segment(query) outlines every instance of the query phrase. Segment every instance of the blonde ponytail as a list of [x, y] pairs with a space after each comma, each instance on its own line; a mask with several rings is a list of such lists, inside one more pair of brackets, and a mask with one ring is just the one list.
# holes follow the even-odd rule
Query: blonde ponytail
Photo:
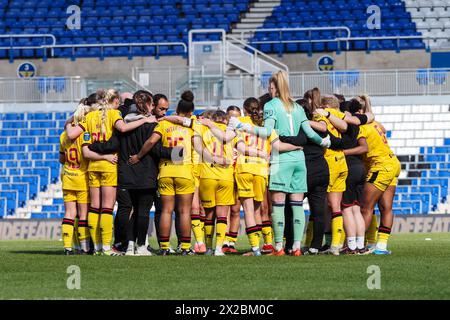
[[371, 101], [370, 97], [366, 94], [362, 95], [360, 97], [364, 102], [364, 106], [363, 110], [364, 112], [368, 112], [373, 113], [372, 110]]
[[76, 109], [73, 116], [74, 120], [74, 124], [75, 126], [79, 124], [81, 122], [85, 122], [86, 118], [86, 116], [91, 110], [92, 112], [92, 107], [86, 104], [86, 99], [82, 99]]
[[294, 104], [294, 100], [291, 96], [288, 81], [288, 76], [286, 72], [284, 71], [278, 71], [277, 73], [273, 74], [269, 81], [271, 83], [273, 83], [276, 89], [276, 94], [277, 96], [282, 102], [286, 111], [289, 113], [292, 111]]
[[101, 115], [100, 122], [101, 123], [100, 136], [99, 141], [102, 137], [106, 136], [106, 125], [108, 113], [108, 109], [112, 109], [112, 103], [113, 103], [115, 99], [120, 99], [118, 92], [114, 89], [108, 89], [105, 93], [103, 101], [101, 101], [98, 107], [98, 110], [101, 111], [100, 114]]

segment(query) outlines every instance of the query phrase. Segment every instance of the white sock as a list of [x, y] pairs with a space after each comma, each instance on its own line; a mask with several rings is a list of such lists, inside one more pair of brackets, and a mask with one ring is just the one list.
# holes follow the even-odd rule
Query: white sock
[[364, 244], [365, 242], [365, 237], [363, 236], [359, 237], [356, 237], [356, 245], [358, 249], [362, 249], [366, 246]]
[[383, 242], [377, 242], [376, 247], [376, 249], [382, 250], [386, 250], [387, 248], [387, 243]]
[[356, 237], [347, 237], [347, 244], [349, 249], [351, 250], [355, 250], [357, 246], [356, 239]]
[[252, 251], [255, 252], [259, 250], [259, 247], [252, 247]]
[[103, 245], [102, 249], [103, 247], [103, 251], [107, 251], [111, 250], [111, 246], [107, 245]]
[[82, 241], [80, 242], [81, 248], [84, 252], [88, 252], [90, 248], [89, 247], [89, 242], [87, 241]]
[[203, 245], [204, 243], [205, 242], [197, 241], [198, 246], [199, 245]]
[[276, 242], [275, 247], [276, 250], [278, 251], [282, 249], [283, 249], [283, 242]]
[[234, 247], [235, 246], [235, 242], [230, 241], [229, 243], [228, 241], [228, 246], [230, 247]]
[[223, 244], [223, 246], [229, 246], [230, 245], [229, 241], [224, 241]]
[[95, 247], [96, 252], [97, 251], [101, 251], [102, 249], [102, 245], [100, 244], [96, 244]]
[[135, 244], [133, 241], [129, 241], [128, 244], [127, 251], [129, 251], [134, 250]]
[[218, 252], [216, 251], [222, 252], [222, 247], [220, 246], [216, 246], [216, 247], [215, 251]]
[[294, 241], [292, 248], [294, 251], [297, 250], [299, 250], [301, 247], [301, 242], [299, 241]]

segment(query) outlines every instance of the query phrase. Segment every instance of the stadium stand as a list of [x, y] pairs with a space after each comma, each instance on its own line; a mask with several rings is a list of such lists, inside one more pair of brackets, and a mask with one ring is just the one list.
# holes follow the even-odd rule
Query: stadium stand
[[[262, 27], [266, 29], [275, 28], [338, 27], [344, 26], [350, 28], [352, 37], [378, 37], [401, 36], [420, 36], [410, 14], [406, 10], [404, 2], [396, 0], [365, 0], [361, 1], [345, 0], [323, 1], [319, 0], [305, 1], [283, 0], [280, 5], [275, 8], [272, 15], [266, 19]], [[314, 30], [310, 32], [306, 30], [278, 33], [280, 32], [257, 32], [249, 42], [264, 52], [306, 52], [310, 50], [311, 43], [307, 41], [300, 43], [254, 43], [260, 41], [279, 41], [281, 36], [283, 40], [325, 40], [312, 43], [312, 52], [346, 50], [347, 48], [336, 41], [326, 42], [324, 41], [345, 36], [341, 30]], [[397, 48], [397, 39], [376, 39], [369, 42], [362, 40], [350, 42], [349, 50], [378, 50], [421, 49], [426, 47], [421, 39], [405, 39], [399, 40]], [[366, 12], [367, 8], [373, 5], [378, 6], [381, 10], [381, 29], [368, 29], [367, 22], [369, 16]]]
[[[59, 178], [60, 168], [58, 161], [59, 135], [63, 129], [65, 119], [69, 117], [69, 113], [54, 112], [50, 113], [30, 113], [20, 114], [12, 113], [0, 114], [1, 125], [0, 138], [0, 218], [10, 217], [29, 218], [62, 218], [64, 210], [62, 196], [61, 183]], [[374, 112], [387, 129], [390, 143], [402, 163], [402, 169], [394, 205], [394, 213], [399, 214], [430, 213], [448, 211], [448, 201], [450, 177], [450, 111], [448, 105], [411, 105], [407, 106], [374, 106]]]
[[[247, 10], [249, 1], [243, 0], [226, 0], [222, 1], [200, 0], [195, 0], [175, 2], [170, 0], [147, 1], [143, 0], [44, 0], [40, 1], [0, 0], [0, 33], [7, 34], [52, 34], [56, 37], [58, 45], [71, 44], [124, 43], [161, 42], [175, 42], [182, 41], [187, 43], [188, 29], [219, 28], [229, 31], [232, 23], [236, 23], [239, 19], [241, 13]], [[99, 57], [102, 53], [105, 57], [114, 56], [130, 56], [129, 47], [113, 47], [105, 48], [103, 54], [100, 47], [85, 47], [75, 50], [76, 57]], [[65, 10], [71, 5], [78, 5], [82, 13], [82, 28], [78, 30], [69, 30], [66, 26], [66, 21], [70, 15]], [[14, 52], [15, 57], [39, 57], [43, 55], [43, 49], [21, 49]], [[178, 46], [162, 46], [157, 49], [159, 55], [183, 55], [182, 47]], [[155, 47], [133, 47], [132, 56], [146, 56], [155, 55]], [[14, 45], [27, 46], [43, 44], [43, 39], [26, 38], [14, 39]], [[54, 57], [72, 57], [72, 48], [56, 48]], [[1, 46], [10, 46], [10, 38], [0, 38]], [[7, 57], [6, 50], [0, 50], [0, 57]], [[218, 36], [211, 35], [211, 40]]]
[[441, 48], [443, 47], [450, 48], [450, 41], [448, 35], [450, 31], [450, 4], [448, 1], [440, 0], [405, 0], [406, 9], [410, 12], [413, 22], [415, 22], [417, 29], [420, 32], [425, 36], [431, 37], [435, 38], [429, 44], [431, 48]]
[[[421, 36], [432, 37], [430, 48], [450, 46], [447, 34], [450, 27], [450, 15], [448, 1], [406, 0], [323, 0], [301, 1], [287, 0], [278, 1], [264, 0], [255, 1], [243, 0], [191, 0], [183, 1], [159, 0], [150, 2], [143, 0], [46, 0], [40, 1], [0, 0], [0, 35], [30, 35], [18, 38], [0, 37], [0, 47], [14, 46], [14, 49], [0, 49], [0, 58], [23, 58], [44, 57], [44, 50], [35, 46], [49, 45], [49, 38], [36, 38], [31, 35], [50, 34], [56, 36], [56, 45], [66, 45], [70, 47], [58, 47], [54, 49], [55, 57], [97, 57], [173, 55], [184, 55], [183, 47], [179, 45], [144, 46], [126, 47], [80, 47], [75, 50], [69, 45], [181, 42], [188, 44], [188, 30], [220, 28], [234, 35], [245, 29], [268, 28], [348, 27], [351, 31], [351, 37], [380, 37], [415, 36], [420, 38], [397, 39], [393, 38], [367, 40], [359, 39], [350, 42], [349, 50], [386, 50], [425, 49], [428, 41], [422, 41]], [[256, 32], [249, 42], [264, 52], [315, 52], [348, 50], [341, 42], [330, 40], [347, 35], [338, 30], [306, 30], [283, 32]], [[65, 10], [71, 5], [78, 5], [82, 13], [81, 30], [69, 30], [66, 25], [70, 14]], [[367, 27], [368, 14], [366, 8], [376, 4], [381, 10], [381, 28], [372, 30]], [[197, 40], [219, 40], [217, 34], [198, 34]], [[272, 43], [256, 43], [267, 40]], [[305, 42], [284, 42], [301, 40]]]

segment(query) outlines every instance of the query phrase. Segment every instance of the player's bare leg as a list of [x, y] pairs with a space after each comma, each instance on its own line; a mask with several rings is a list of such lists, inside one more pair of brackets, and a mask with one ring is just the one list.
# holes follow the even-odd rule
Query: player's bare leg
[[377, 240], [376, 248], [374, 252], [376, 254], [388, 254], [391, 252], [387, 250], [387, 244], [390, 236], [394, 218], [392, 207], [396, 188], [395, 186], [389, 186], [386, 190], [382, 195], [378, 203], [381, 214], [380, 227], [379, 225]]
[[370, 183], [366, 183], [364, 187], [364, 191], [363, 202], [361, 210], [363, 218], [365, 222], [365, 227], [366, 231], [369, 228], [374, 210], [376, 204], [380, 198], [382, 196], [383, 192]]
[[238, 199], [236, 199], [236, 203], [232, 206], [230, 206], [228, 224], [228, 229], [225, 241], [222, 250], [225, 253], [237, 253], [237, 250], [235, 248], [235, 243], [236, 243], [240, 226], [240, 215], [241, 201]]
[[176, 210], [178, 214], [178, 218], [180, 219], [180, 230], [181, 236], [179, 240], [181, 241], [181, 255], [191, 255], [194, 253], [191, 249], [191, 217], [192, 205], [194, 194], [192, 193], [190, 194], [176, 195]]
[[345, 252], [350, 253], [351, 253], [355, 252], [356, 248], [356, 223], [355, 218], [353, 212], [353, 206], [349, 207], [347, 207], [343, 208], [342, 213], [344, 227], [345, 233], [347, 240], [348, 250]]
[[160, 255], [168, 255], [170, 252], [170, 235], [172, 224], [172, 214], [175, 208], [175, 196], [169, 195], [161, 195], [162, 205], [162, 209], [159, 223], [160, 243]]

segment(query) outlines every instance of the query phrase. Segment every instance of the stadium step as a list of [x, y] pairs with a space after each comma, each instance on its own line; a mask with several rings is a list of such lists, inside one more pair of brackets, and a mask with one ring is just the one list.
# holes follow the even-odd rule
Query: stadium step
[[[267, 1], [262, 0], [258, 0], [252, 4], [248, 12], [245, 13], [239, 22], [235, 24], [231, 31], [231, 34], [236, 35], [240, 35], [242, 31], [245, 31], [245, 29], [255, 29], [263, 27], [265, 20], [272, 15], [273, 11], [276, 6], [280, 5], [281, 1], [275, 1], [271, 0]], [[252, 37], [253, 37], [253, 33], [247, 33], [242, 36], [243, 39], [247, 40]]]

